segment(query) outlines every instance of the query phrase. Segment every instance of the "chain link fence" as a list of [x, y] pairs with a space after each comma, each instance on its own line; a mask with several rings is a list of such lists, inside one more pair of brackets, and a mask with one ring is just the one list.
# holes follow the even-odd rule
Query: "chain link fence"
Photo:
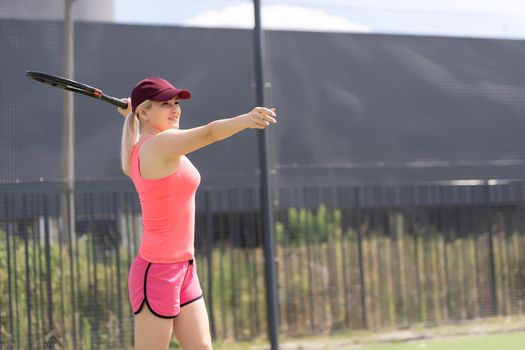
[[[269, 132], [279, 305], [279, 332], [287, 337], [363, 329], [407, 328], [416, 325], [431, 326], [497, 316], [525, 314], [525, 156], [523, 152], [525, 71], [522, 41], [367, 34], [266, 31], [267, 104], [277, 107], [278, 125]], [[84, 97], [75, 97], [75, 227], [68, 231], [68, 219], [60, 213], [71, 204], [62, 196], [61, 93], [24, 78], [28, 69], [61, 74], [64, 31], [59, 1], [33, 9], [43, 16], [27, 16], [31, 1], [18, 1], [16, 11], [0, 18], [0, 76], [0, 307], [0, 348], [96, 349], [133, 348], [133, 314], [128, 299], [127, 274], [141, 242], [141, 220], [139, 202], [129, 180], [121, 173], [118, 153], [122, 121], [115, 111]], [[199, 28], [111, 23], [112, 11], [98, 20], [92, 6], [75, 26], [75, 78], [118, 96], [127, 96], [132, 85], [146, 76], [161, 75], [193, 91], [192, 103], [183, 104], [182, 128], [188, 128], [249, 111], [255, 103], [253, 41], [251, 30]], [[234, 341], [265, 338], [267, 334], [263, 242], [261, 226], [256, 134], [246, 132], [190, 155], [203, 177], [197, 196], [196, 262], [215, 340]]]

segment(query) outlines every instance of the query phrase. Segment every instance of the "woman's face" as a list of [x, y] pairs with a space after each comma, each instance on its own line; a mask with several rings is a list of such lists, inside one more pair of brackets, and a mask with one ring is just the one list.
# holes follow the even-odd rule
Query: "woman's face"
[[179, 122], [181, 114], [181, 109], [179, 103], [179, 99], [177, 96], [170, 100], [161, 102], [153, 101], [150, 109], [143, 109], [141, 116], [144, 123], [148, 128], [152, 128], [152, 131], [160, 132], [172, 128], [179, 128]]

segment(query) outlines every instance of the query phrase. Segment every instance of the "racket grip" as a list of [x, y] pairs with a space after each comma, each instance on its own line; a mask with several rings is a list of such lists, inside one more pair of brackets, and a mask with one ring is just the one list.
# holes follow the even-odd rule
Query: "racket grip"
[[126, 109], [128, 105], [128, 103], [117, 98], [112, 97], [108, 96], [101, 96], [101, 99], [105, 100], [105, 101], [110, 103], [121, 108]]

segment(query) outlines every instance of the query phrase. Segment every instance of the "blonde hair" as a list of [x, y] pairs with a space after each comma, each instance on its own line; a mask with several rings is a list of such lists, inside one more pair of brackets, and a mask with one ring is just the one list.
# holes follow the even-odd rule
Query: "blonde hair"
[[130, 176], [131, 151], [134, 145], [138, 142], [140, 135], [140, 122], [138, 114], [139, 108], [149, 109], [153, 104], [151, 100], [147, 100], [136, 107], [135, 112], [131, 112], [126, 116], [125, 121], [123, 127], [121, 145], [121, 166], [124, 173], [128, 176]]

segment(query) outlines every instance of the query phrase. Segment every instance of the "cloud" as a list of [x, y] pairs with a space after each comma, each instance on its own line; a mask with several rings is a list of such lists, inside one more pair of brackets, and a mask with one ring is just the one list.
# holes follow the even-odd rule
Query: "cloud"
[[[315, 31], [348, 32], [371, 32], [370, 27], [353, 22], [341, 17], [331, 15], [321, 10], [292, 5], [280, 4], [266, 5], [262, 7], [262, 24], [265, 29], [282, 30]], [[207, 27], [244, 28], [251, 29], [254, 25], [253, 5], [249, 3], [236, 4], [217, 11], [207, 11], [197, 15], [187, 20], [184, 25], [188, 26]]]

